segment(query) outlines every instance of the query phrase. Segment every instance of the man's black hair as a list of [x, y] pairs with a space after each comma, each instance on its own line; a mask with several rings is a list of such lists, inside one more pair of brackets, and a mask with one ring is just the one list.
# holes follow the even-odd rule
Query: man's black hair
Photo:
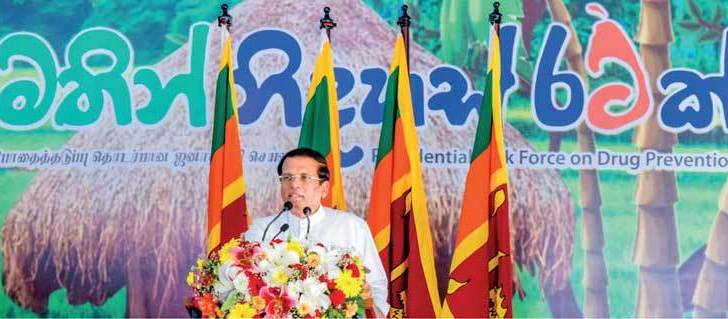
[[288, 158], [293, 157], [307, 157], [313, 159], [319, 163], [319, 167], [317, 173], [319, 178], [323, 181], [328, 181], [330, 174], [325, 157], [319, 152], [309, 148], [296, 148], [286, 153], [280, 160], [277, 167], [277, 172], [279, 176], [283, 173], [282, 170], [284, 161]]

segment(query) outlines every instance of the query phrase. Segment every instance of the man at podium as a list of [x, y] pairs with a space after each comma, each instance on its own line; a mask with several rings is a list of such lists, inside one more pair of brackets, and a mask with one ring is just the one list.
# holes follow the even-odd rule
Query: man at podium
[[336, 247], [352, 249], [362, 257], [364, 266], [371, 271], [366, 276], [366, 282], [370, 289], [377, 316], [381, 317], [389, 311], [387, 300], [387, 279], [368, 225], [364, 220], [352, 213], [322, 206], [321, 201], [328, 193], [330, 184], [328, 180], [330, 175], [326, 160], [319, 152], [306, 148], [297, 148], [286, 153], [281, 159], [277, 167], [277, 172], [279, 177], [281, 198], [284, 203], [284, 210], [275, 215], [255, 219], [245, 235], [246, 240], [267, 242], [277, 238], [295, 238], [299, 240], [307, 239], [314, 243], [320, 243], [328, 247]]

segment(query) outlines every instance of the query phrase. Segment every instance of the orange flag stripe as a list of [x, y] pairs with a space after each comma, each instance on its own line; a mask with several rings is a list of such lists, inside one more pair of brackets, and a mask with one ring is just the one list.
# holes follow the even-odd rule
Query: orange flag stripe
[[222, 201], [223, 195], [222, 178], [223, 172], [221, 168], [223, 167], [224, 156], [223, 152], [217, 152], [212, 155], [209, 181], [210, 180], [208, 199], [208, 233], [220, 222], [220, 213], [222, 210]]

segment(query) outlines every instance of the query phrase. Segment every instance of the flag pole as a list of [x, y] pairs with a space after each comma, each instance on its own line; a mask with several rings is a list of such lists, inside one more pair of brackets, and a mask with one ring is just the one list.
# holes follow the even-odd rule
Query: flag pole
[[325, 29], [326, 31], [327, 37], [329, 42], [331, 42], [330, 36], [331, 30], [337, 26], [337, 25], [334, 21], [330, 16], [330, 11], [332, 10], [328, 6], [323, 9], [324, 13], [324, 17], [320, 20], [320, 29]]
[[410, 49], [409, 51], [410, 45], [409, 41], [410, 39], [409, 34], [409, 30], [411, 23], [411, 17], [407, 14], [408, 8], [406, 4], [401, 6], [402, 11], [402, 15], [398, 19], [397, 23], [400, 27], [401, 32], [403, 37], [407, 59], [408, 68], [409, 70], [409, 61], [410, 53], [409, 55]]
[[493, 4], [493, 10], [489, 15], [489, 20], [492, 25], [494, 25], [496, 32], [496, 33], [500, 38], [500, 26], [502, 19], [502, 15], [499, 10], [500, 2], [496, 1]]
[[228, 31], [229, 31], [232, 24], [232, 16], [229, 15], [228, 10], [228, 5], [226, 4], [222, 4], [221, 7], [222, 13], [221, 15], [217, 17], [218, 25], [220, 27], [225, 26]]

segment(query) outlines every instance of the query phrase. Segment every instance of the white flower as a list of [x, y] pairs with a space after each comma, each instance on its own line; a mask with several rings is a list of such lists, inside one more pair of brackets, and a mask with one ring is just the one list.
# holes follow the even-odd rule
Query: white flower
[[334, 266], [335, 267], [330, 267], [326, 273], [326, 277], [332, 280], [333, 280], [341, 276], [342, 272], [338, 267]]
[[269, 258], [261, 261], [255, 265], [255, 271], [261, 273], [266, 273], [268, 272], [275, 267]]
[[337, 264], [341, 260], [341, 255], [336, 253], [332, 254], [330, 252], [325, 260], [322, 260], [322, 269], [325, 273], [327, 277], [333, 279], [338, 278], [341, 274], [341, 270]]
[[316, 309], [324, 310], [328, 308], [330, 304], [330, 298], [324, 293], [327, 291], [327, 287], [325, 283], [320, 282], [315, 278], [309, 277], [301, 283], [303, 289], [302, 294], [299, 300], [299, 303], [304, 303], [309, 305]]
[[266, 246], [265, 248], [267, 256], [267, 261], [261, 261], [258, 266], [258, 268], [261, 272], [265, 272], [269, 271], [272, 267], [287, 267], [292, 264], [297, 263], [300, 261], [298, 254], [286, 248], [286, 242], [283, 243], [275, 244], [271, 247], [272, 246]]
[[289, 293], [298, 299], [297, 306], [299, 312], [303, 311], [307, 311], [307, 313], [301, 313], [301, 315], [314, 315], [316, 310], [323, 312], [331, 305], [329, 296], [325, 294], [327, 287], [325, 283], [320, 282], [315, 278], [309, 277], [302, 281], [297, 281], [293, 282], [288, 285]]
[[239, 274], [243, 273], [242, 269], [236, 265], [235, 265], [233, 261], [229, 261], [222, 264], [219, 269], [218, 281], [213, 285], [214, 290], [217, 297], [221, 300], [225, 300], [228, 296], [230, 292], [234, 289], [233, 281]]
[[288, 283], [288, 288], [289, 294], [298, 299], [298, 298], [304, 291], [303, 281], [299, 280], [295, 280]]
[[327, 250], [326, 248], [319, 246], [314, 246], [310, 248], [309, 253], [316, 253], [319, 257], [319, 265], [313, 272], [313, 276], [317, 277], [321, 275], [325, 275], [330, 278], [335, 278], [339, 276], [341, 272], [337, 264], [341, 257], [341, 253], [337, 250]]
[[312, 253], [316, 253], [320, 255], [323, 255], [327, 253], [327, 249], [324, 247], [318, 245], [314, 245], [308, 248], [309, 253], [314, 252]]
[[281, 287], [286, 286], [289, 282], [291, 278], [291, 272], [289, 268], [279, 267], [274, 267], [263, 276], [264, 281], [271, 287]]
[[233, 288], [232, 284], [228, 285], [226, 285], [220, 282], [217, 282], [213, 284], [214, 294], [218, 299], [222, 300], [226, 300], [230, 293], [232, 292]]
[[286, 243], [282, 243], [275, 247], [276, 255], [273, 263], [279, 266], [287, 267], [292, 264], [299, 263], [300, 259], [299, 255], [295, 252], [287, 249]]
[[247, 301], [251, 299], [248, 288], [249, 282], [247, 275], [241, 271], [234, 279], [232, 283], [234, 288], [240, 295], [242, 299]]

